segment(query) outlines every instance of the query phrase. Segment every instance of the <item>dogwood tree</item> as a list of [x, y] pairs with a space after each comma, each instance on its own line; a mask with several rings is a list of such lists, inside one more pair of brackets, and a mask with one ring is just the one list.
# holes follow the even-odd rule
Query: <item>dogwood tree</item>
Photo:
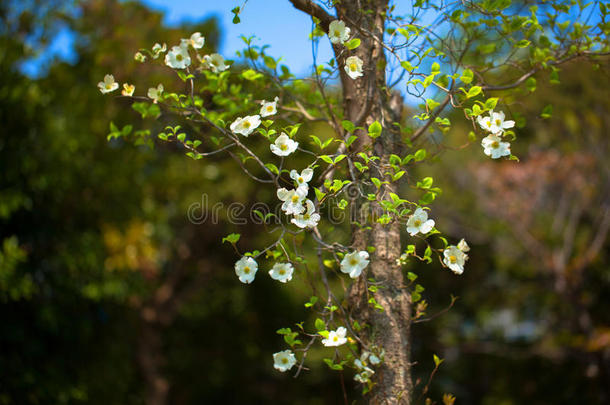
[[[232, 158], [248, 178], [273, 191], [282, 211], [254, 211], [275, 241], [249, 253], [239, 250], [239, 234], [230, 234], [222, 241], [232, 243], [236, 249], [235, 281], [256, 286], [256, 278], [269, 276], [278, 282], [278, 288], [300, 276], [312, 289], [306, 307], [314, 313], [315, 322], [285, 321], [296, 326], [278, 329], [288, 347], [279, 347], [273, 358], [274, 369], [299, 376], [308, 367], [308, 353], [314, 345], [327, 348], [324, 362], [333, 370], [353, 369], [369, 403], [408, 404], [425, 397], [429, 386], [412, 382], [411, 325], [429, 319], [417, 275], [404, 269], [409, 260], [427, 261], [440, 277], [454, 277], [467, 271], [468, 242], [443, 235], [443, 224], [435, 221], [433, 203], [441, 191], [425, 173], [425, 163], [439, 159], [452, 138], [464, 139], [464, 146], [477, 147], [491, 159], [519, 160], [510, 151], [520, 126], [528, 125], [519, 114], [519, 107], [536, 88], [537, 78], [548, 77], [552, 83], [559, 83], [561, 64], [578, 58], [592, 61], [609, 53], [607, 8], [603, 1], [583, 3], [572, 0], [539, 1], [535, 3], [495, 0], [456, 2], [415, 0], [405, 7], [389, 0], [330, 1], [286, 0], [311, 17], [310, 38], [313, 70], [310, 76], [298, 78], [252, 38], [243, 37], [245, 49], [236, 56], [209, 53], [201, 33], [187, 33], [179, 44], [156, 43], [138, 50], [134, 57], [137, 62], [158, 64], [182, 79], [183, 88], [165, 88], [163, 83], [151, 83], [148, 89], [133, 88], [128, 79], [107, 74], [98, 85], [102, 94], [112, 94], [120, 88], [142, 118], [165, 123], [165, 129], [153, 132], [154, 124], [135, 130], [130, 123], [120, 127], [111, 122], [109, 138], [131, 137], [142, 143], [167, 142], [179, 145], [188, 157], [203, 164], [209, 156]], [[349, 211], [350, 238], [336, 238], [334, 221], [326, 215], [332, 209]], [[467, 136], [452, 132], [448, 111], [458, 109], [473, 128]], [[334, 55], [330, 60], [318, 60], [319, 42], [330, 41]], [[322, 123], [331, 136], [312, 133]], [[245, 4], [232, 10], [236, 24]], [[434, 355], [432, 376], [443, 360]], [[448, 393], [441, 401], [449, 405], [456, 399]], [[313, 241], [313, 252], [309, 251], [304, 239]], [[266, 7], [254, 2], [247, 7]]]

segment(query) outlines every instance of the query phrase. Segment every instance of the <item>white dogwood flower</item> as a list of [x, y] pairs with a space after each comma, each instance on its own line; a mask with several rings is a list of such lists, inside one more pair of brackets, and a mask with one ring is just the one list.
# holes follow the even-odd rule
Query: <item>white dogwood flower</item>
[[322, 344], [327, 347], [339, 346], [344, 344], [347, 342], [346, 333], [347, 331], [345, 327], [340, 327], [335, 331], [329, 331], [328, 338], [322, 339]]
[[514, 127], [516, 121], [510, 120], [505, 120], [505, 115], [503, 111], [497, 112], [492, 111], [494, 110], [490, 110], [489, 116], [484, 117], [480, 116], [477, 117], [477, 121], [481, 128], [494, 134], [502, 133], [506, 129]]
[[264, 100], [261, 102], [262, 106], [260, 112], [261, 117], [265, 117], [273, 115], [277, 113], [277, 103], [279, 99], [280, 98], [276, 96], [274, 100], [275, 101], [269, 101], [269, 102]]
[[291, 280], [293, 275], [294, 269], [291, 263], [276, 263], [269, 272], [268, 272], [272, 279], [285, 283]]
[[213, 53], [215, 54], [207, 55], [203, 56], [203, 59], [200, 58], [200, 60], [203, 64], [205, 68], [210, 69], [212, 72], [217, 73], [222, 72], [228, 69], [229, 67], [225, 62], [225, 60], [223, 56], [217, 53]]
[[157, 59], [162, 53], [166, 52], [167, 48], [167, 46], [164, 42], [163, 45], [162, 45], [158, 43], [155, 43], [152, 48], [153, 55], [153, 59]]
[[346, 273], [352, 278], [357, 278], [361, 274], [363, 269], [366, 268], [369, 263], [369, 256], [368, 252], [364, 251], [355, 251], [350, 253], [346, 254], [341, 262], [340, 268], [341, 272]]
[[173, 46], [170, 50], [165, 57], [165, 64], [170, 67], [176, 69], [184, 69], [191, 64], [191, 59], [188, 52], [188, 48], [183, 46]]
[[333, 44], [344, 43], [349, 39], [350, 29], [343, 21], [339, 20], [333, 20], [329, 25], [329, 31], [328, 35], [330, 40]]
[[498, 135], [491, 134], [486, 137], [482, 139], [481, 145], [482, 145], [484, 149], [484, 153], [489, 156], [493, 159], [496, 159], [501, 157], [510, 155], [510, 142], [502, 142]]
[[258, 269], [258, 265], [256, 261], [251, 257], [247, 257], [245, 256], [235, 263], [235, 272], [241, 282], [248, 284], [254, 282], [255, 275]]
[[294, 152], [297, 148], [299, 143], [289, 138], [287, 134], [281, 132], [281, 134], [270, 147], [271, 151], [278, 156], [287, 156]]
[[157, 88], [149, 88], [147, 94], [148, 97], [153, 100], [153, 103], [157, 103], [159, 101], [162, 94], [164, 90], [164, 88], [162, 84], [158, 84]]
[[435, 221], [431, 219], [428, 219], [428, 215], [426, 211], [421, 208], [417, 208], [415, 212], [410, 216], [407, 222], [407, 232], [412, 236], [413, 236], [419, 233], [426, 234], [432, 230], [435, 224]]
[[346, 59], [344, 68], [346, 73], [353, 79], [357, 79], [359, 77], [363, 76], [363, 61], [357, 56], [351, 56]]
[[458, 244], [457, 247], [459, 249], [463, 252], [467, 252], [471, 249], [463, 237]]
[[464, 270], [464, 265], [468, 257], [465, 253], [456, 246], [452, 245], [446, 248], [443, 253], [444, 255], [444, 259], [443, 261], [445, 265], [456, 274], [462, 274]]
[[252, 116], [238, 117], [230, 126], [231, 131], [236, 134], [240, 134], [247, 137], [260, 125], [261, 121], [259, 115], [254, 115]]
[[298, 214], [290, 221], [294, 224], [300, 228], [305, 228], [309, 227], [312, 228], [316, 226], [320, 220], [320, 215], [315, 212], [315, 205], [311, 200], [307, 199], [305, 203], [306, 207], [306, 212], [302, 214]]
[[134, 55], [134, 60], [141, 63], [145, 62], [146, 58], [146, 56], [140, 52], [136, 52]]
[[274, 364], [274, 368], [282, 372], [290, 370], [296, 363], [296, 358], [294, 354], [291, 350], [283, 350], [285, 351], [278, 352], [273, 354]]
[[118, 89], [119, 85], [115, 80], [113, 75], [111, 74], [106, 74], [103, 81], [99, 82], [97, 86], [100, 90], [102, 94], [104, 94], [112, 92]]
[[187, 44], [191, 46], [195, 49], [199, 49], [203, 47], [205, 40], [205, 39], [201, 34], [200, 32], [196, 32], [192, 34], [190, 38], [186, 40], [183, 39], [183, 41], [186, 41]]
[[306, 210], [302, 203], [308, 193], [305, 190], [297, 188], [298, 189], [288, 190], [284, 188], [277, 189], [277, 196], [283, 203], [281, 209], [288, 215], [294, 214], [297, 215], [302, 213]]
[[295, 170], [291, 170], [290, 176], [296, 183], [298, 188], [303, 188], [308, 191], [308, 182], [312, 179], [313, 173], [313, 169], [309, 168], [305, 168], [300, 174]]
[[135, 90], [135, 85], [127, 84], [129, 83], [124, 83], [123, 85], [123, 89], [120, 93], [124, 96], [132, 96]]

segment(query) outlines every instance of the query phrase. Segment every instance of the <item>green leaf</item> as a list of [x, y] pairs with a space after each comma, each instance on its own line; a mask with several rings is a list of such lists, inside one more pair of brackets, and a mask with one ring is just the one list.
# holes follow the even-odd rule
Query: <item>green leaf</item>
[[424, 160], [426, 157], [427, 153], [425, 149], [419, 149], [414, 155], [414, 160], [417, 162]]
[[380, 136], [382, 131], [382, 127], [380, 123], [376, 120], [369, 126], [368, 131], [368, 135], [373, 138], [376, 138]]
[[463, 83], [467, 84], [470, 84], [472, 81], [474, 76], [472, 71], [469, 69], [467, 69], [463, 71], [461, 77], [460, 75], [460, 79]]
[[315, 193], [318, 200], [318, 201], [322, 201], [323, 199], [326, 195], [327, 194], [321, 191], [317, 188], [314, 188]]
[[467, 98], [471, 98], [476, 96], [481, 93], [482, 89], [480, 86], [472, 86], [469, 90], [467, 94]]
[[406, 70], [409, 72], [412, 72], [414, 68], [413, 68], [412, 64], [408, 61], [403, 61], [402, 63], [401, 61], [401, 66]]
[[240, 238], [240, 234], [236, 233], [231, 233], [222, 239], [222, 243], [227, 242], [234, 244], [238, 242]]
[[259, 79], [263, 77], [263, 74], [255, 71], [251, 69], [245, 70], [247, 71], [242, 72], [241, 76], [245, 79], [250, 81], [254, 81]]
[[303, 305], [307, 308], [313, 307], [317, 302], [318, 300], [318, 298], [317, 296], [313, 296], [309, 299], [311, 300]]
[[541, 114], [541, 118], [546, 119], [551, 118], [553, 110], [553, 106], [550, 104], [544, 107]]
[[521, 48], [525, 48], [529, 46], [531, 42], [528, 40], [524, 39], [519, 41], [515, 44], [516, 47]]
[[356, 49], [356, 48], [360, 46], [361, 41], [359, 38], [355, 38], [345, 43], [345, 46], [350, 50]]
[[350, 121], [348, 120], [344, 120], [341, 122], [343, 129], [349, 133], [353, 133], [355, 129], [355, 125]]
[[435, 366], [438, 367], [444, 360], [445, 359], [441, 359], [435, 354], [433, 354], [433, 358]]
[[440, 103], [432, 99], [427, 99], [426, 101], [426, 105], [429, 110], [433, 110], [434, 109], [440, 105]]
[[317, 317], [314, 324], [317, 331], [322, 331], [326, 329], [326, 325], [324, 321], [322, 319], [318, 318]]
[[526, 83], [526, 87], [529, 92], [533, 92], [535, 91], [537, 86], [537, 82], [535, 78], [531, 77], [527, 79]]
[[485, 108], [490, 109], [495, 109], [497, 105], [498, 99], [497, 97], [493, 97], [495, 98], [490, 98], [486, 100], [485, 104]]

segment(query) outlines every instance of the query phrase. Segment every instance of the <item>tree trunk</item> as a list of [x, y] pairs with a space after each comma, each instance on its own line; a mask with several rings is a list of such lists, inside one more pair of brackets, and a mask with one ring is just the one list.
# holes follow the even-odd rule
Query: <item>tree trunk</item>
[[[369, 294], [364, 276], [357, 279], [350, 289], [348, 298], [352, 318], [368, 325], [365, 343], [380, 346], [385, 352], [385, 360], [373, 376], [374, 388], [367, 398], [370, 404], [411, 404], [412, 386], [410, 367], [410, 344], [411, 306], [409, 293], [403, 288], [405, 284], [400, 266], [395, 263], [401, 253], [400, 224], [395, 222], [385, 225], [374, 222], [381, 212], [381, 208], [376, 205], [370, 213], [364, 205], [356, 208], [362, 217], [373, 217], [370, 230], [353, 227], [353, 248], [363, 251], [368, 246], [374, 247], [367, 277], [373, 277], [382, 287], [374, 295], [377, 303], [383, 307], [383, 311], [375, 310], [368, 304]], [[381, 136], [373, 141], [364, 130], [357, 131], [358, 140], [352, 145], [350, 152], [362, 150], [367, 147], [372, 148], [374, 154], [380, 157], [379, 167], [387, 167], [390, 154], [399, 152], [400, 133], [395, 131], [392, 122], [400, 121], [403, 103], [401, 97], [389, 94], [385, 86], [385, 72], [386, 60], [382, 44], [388, 0], [338, 1], [336, 5], [337, 18], [345, 22], [353, 34], [362, 40], [357, 50], [349, 51], [342, 44], [333, 47], [343, 87], [344, 115], [357, 126], [365, 127], [378, 120], [384, 128]], [[330, 22], [335, 19], [314, 2], [307, 0], [290, 0], [295, 7], [319, 19], [323, 28], [327, 30]], [[355, 54], [363, 60], [363, 76], [354, 81], [344, 72], [345, 59]], [[395, 183], [390, 183], [381, 187], [378, 199], [389, 199], [389, 193], [396, 192]], [[384, 179], [384, 170], [376, 170], [371, 167], [371, 176]]]

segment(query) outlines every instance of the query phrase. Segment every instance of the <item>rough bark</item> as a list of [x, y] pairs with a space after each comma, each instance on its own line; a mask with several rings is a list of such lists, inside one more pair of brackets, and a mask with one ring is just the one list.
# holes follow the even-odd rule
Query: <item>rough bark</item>
[[[410, 367], [410, 336], [411, 312], [410, 295], [404, 288], [403, 272], [396, 262], [401, 253], [400, 224], [393, 222], [387, 225], [376, 224], [373, 219], [370, 230], [353, 227], [353, 248], [362, 250], [369, 246], [375, 247], [367, 277], [372, 277], [383, 286], [375, 295], [376, 302], [383, 307], [383, 311], [373, 310], [368, 302], [369, 294], [364, 277], [359, 278], [350, 289], [348, 298], [352, 318], [368, 325], [368, 335], [363, 337], [366, 343], [381, 346], [385, 351], [385, 359], [374, 375], [375, 388], [367, 397], [369, 404], [411, 404], [412, 386]], [[401, 135], [392, 131], [392, 122], [401, 120], [402, 99], [385, 91], [385, 70], [386, 60], [382, 45], [387, 6], [388, 0], [339, 1], [335, 7], [338, 19], [343, 20], [361, 41], [361, 45], [354, 51], [348, 52], [344, 46], [333, 46], [338, 66], [343, 67], [347, 56], [358, 55], [364, 61], [364, 76], [356, 80], [351, 79], [343, 69], [339, 69], [343, 90], [343, 105], [345, 117], [359, 126], [367, 126], [376, 120], [380, 122], [384, 129], [381, 136], [373, 142], [364, 130], [357, 133], [358, 139], [352, 146], [351, 152], [362, 150], [368, 147], [380, 158], [380, 168], [386, 167], [391, 153], [397, 153]], [[318, 18], [325, 29], [334, 18], [314, 2], [306, 0], [290, 0], [296, 8]], [[356, 209], [367, 217], [378, 218], [381, 213], [380, 207], [362, 206]], [[379, 195], [379, 199], [389, 199], [389, 192], [396, 192], [394, 184], [382, 186]], [[385, 170], [373, 170], [370, 175], [383, 179]]]

